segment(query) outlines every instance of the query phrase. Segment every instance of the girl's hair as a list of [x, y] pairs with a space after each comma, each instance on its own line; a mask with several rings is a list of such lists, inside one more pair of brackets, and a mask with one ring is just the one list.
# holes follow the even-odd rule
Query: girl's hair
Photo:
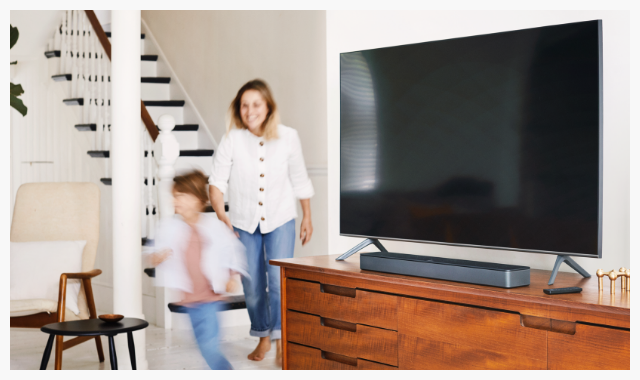
[[174, 179], [173, 192], [185, 193], [186, 194], [191, 194], [198, 198], [202, 203], [202, 210], [208, 201], [208, 196], [206, 190], [206, 186], [208, 182], [207, 177], [199, 170], [195, 170], [183, 175], [177, 176]]
[[269, 110], [266, 118], [261, 128], [264, 134], [264, 138], [267, 140], [278, 138], [277, 128], [280, 121], [278, 109], [269, 87], [265, 82], [259, 79], [255, 79], [248, 82], [241, 87], [236, 96], [231, 103], [228, 111], [227, 130], [227, 135], [232, 128], [244, 129], [248, 129], [244, 124], [241, 118], [240, 111], [242, 95], [248, 90], [255, 90], [259, 92], [267, 104]]

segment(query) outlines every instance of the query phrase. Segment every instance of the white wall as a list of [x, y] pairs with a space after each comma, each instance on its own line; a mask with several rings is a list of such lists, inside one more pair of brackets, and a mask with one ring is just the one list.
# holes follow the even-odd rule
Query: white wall
[[[316, 193], [311, 201], [314, 235], [311, 242], [303, 248], [297, 240], [295, 256], [324, 255], [327, 251], [327, 171], [325, 21], [325, 11], [142, 11], [142, 17], [176, 75], [215, 139], [219, 142], [225, 132], [225, 116], [228, 106], [240, 87], [248, 81], [257, 78], [264, 79], [270, 85], [281, 114], [282, 123], [296, 129], [299, 133], [305, 159]], [[300, 217], [295, 227], [299, 229]]]
[[[326, 11], [328, 142], [328, 158], [329, 164], [328, 189], [329, 254], [343, 253], [363, 239], [339, 236], [339, 194], [340, 98], [339, 53], [344, 52], [468, 36], [597, 19], [603, 19], [604, 55], [604, 166], [603, 259], [576, 258], [577, 262], [592, 274], [599, 268], [607, 270], [630, 266], [629, 231], [630, 192], [629, 187], [630, 151], [629, 147], [630, 127], [630, 13], [623, 11]], [[388, 251], [525, 265], [538, 269], [552, 270], [556, 256], [530, 253], [400, 242], [382, 241]], [[571, 271], [567, 266], [563, 265], [560, 270]]]

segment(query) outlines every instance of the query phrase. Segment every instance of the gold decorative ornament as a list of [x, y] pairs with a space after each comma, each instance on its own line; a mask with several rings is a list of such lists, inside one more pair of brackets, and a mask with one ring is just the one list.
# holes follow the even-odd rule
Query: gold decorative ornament
[[610, 280], [610, 293], [615, 295], [615, 283], [617, 278], [620, 277], [621, 279], [621, 291], [630, 291], [630, 270], [623, 267], [618, 271], [612, 270], [608, 272], [604, 272], [601, 268], [597, 270], [596, 275], [598, 278], [598, 289], [600, 292], [603, 291], [603, 277], [607, 276]]

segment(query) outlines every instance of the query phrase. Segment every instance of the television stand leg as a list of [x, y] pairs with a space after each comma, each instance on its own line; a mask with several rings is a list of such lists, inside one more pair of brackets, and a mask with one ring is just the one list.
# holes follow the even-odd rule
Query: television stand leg
[[388, 252], [384, 247], [379, 241], [378, 239], [371, 239], [367, 238], [362, 242], [357, 245], [348, 251], [337, 258], [336, 257], [336, 261], [342, 261], [366, 247], [372, 244], [376, 246], [381, 252]]
[[560, 266], [564, 262], [570, 267], [584, 277], [587, 278], [592, 277], [589, 273], [577, 263], [569, 256], [563, 255], [558, 255], [551, 275], [548, 285], [552, 285], [554, 282], [558, 272]]

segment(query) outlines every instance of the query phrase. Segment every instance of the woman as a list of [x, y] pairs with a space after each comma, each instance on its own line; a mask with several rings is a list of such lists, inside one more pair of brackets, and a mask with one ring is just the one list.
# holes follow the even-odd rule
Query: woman
[[[214, 157], [212, 174], [209, 179], [209, 189], [211, 202], [218, 218], [236, 233], [246, 248], [249, 275], [252, 280], [242, 279], [247, 307], [251, 322], [250, 335], [261, 338], [258, 345], [248, 358], [259, 362], [271, 348], [271, 339], [276, 340], [277, 350], [276, 361], [281, 364], [281, 328], [280, 277], [279, 268], [268, 264], [269, 260], [293, 257], [295, 238], [296, 198], [300, 199], [303, 215], [300, 230], [300, 237], [303, 246], [310, 241], [313, 230], [310, 211], [310, 199], [314, 194], [312, 183], [308, 177], [297, 132], [293, 129], [279, 124], [279, 116], [276, 104], [266, 83], [260, 80], [253, 80], [243, 85], [230, 105], [227, 132], [219, 145]], [[229, 216], [225, 213], [223, 193], [228, 193]]]

